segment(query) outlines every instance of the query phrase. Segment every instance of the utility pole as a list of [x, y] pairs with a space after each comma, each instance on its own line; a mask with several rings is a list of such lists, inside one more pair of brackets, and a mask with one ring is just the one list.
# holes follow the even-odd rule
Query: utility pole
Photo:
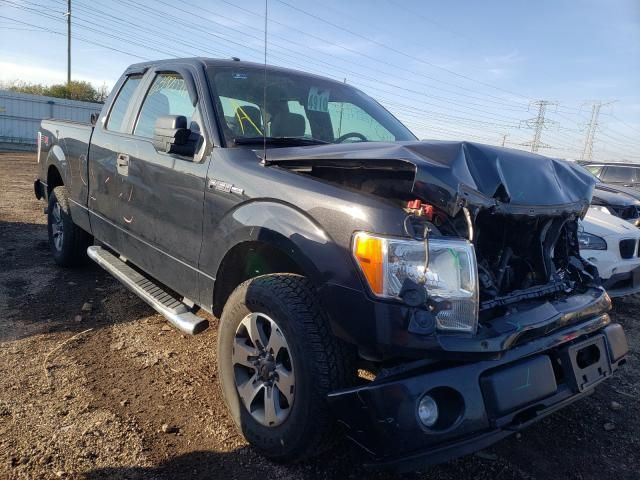
[[593, 144], [595, 139], [595, 135], [598, 128], [598, 121], [600, 110], [603, 106], [611, 104], [612, 102], [603, 103], [602, 101], [592, 103], [592, 108], [590, 121], [587, 130], [587, 134], [585, 139], [585, 143], [581, 157], [581, 160], [585, 160], [588, 161], [592, 160], [593, 152]]
[[68, 56], [67, 63], [67, 89], [70, 94], [71, 80], [71, 0], [67, 0], [68, 8], [66, 15], [67, 17], [67, 58]]
[[540, 147], [545, 148], [551, 147], [549, 145], [541, 143], [541, 138], [542, 130], [549, 124], [556, 123], [545, 119], [545, 115], [548, 107], [557, 105], [557, 102], [545, 100], [539, 100], [529, 104], [538, 107], [538, 112], [536, 117], [525, 121], [524, 122], [528, 127], [534, 129], [534, 136], [532, 140], [521, 145], [526, 146], [531, 146], [531, 152], [537, 152]]

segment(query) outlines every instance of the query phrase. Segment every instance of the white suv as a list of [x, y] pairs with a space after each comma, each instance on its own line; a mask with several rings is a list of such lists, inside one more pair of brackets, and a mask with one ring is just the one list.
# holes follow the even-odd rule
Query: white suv
[[640, 229], [631, 224], [596, 207], [591, 207], [580, 226], [579, 237], [581, 256], [591, 262], [596, 266], [603, 281], [603, 285], [611, 297], [617, 297], [640, 292], [640, 258], [639, 253], [640, 243]]

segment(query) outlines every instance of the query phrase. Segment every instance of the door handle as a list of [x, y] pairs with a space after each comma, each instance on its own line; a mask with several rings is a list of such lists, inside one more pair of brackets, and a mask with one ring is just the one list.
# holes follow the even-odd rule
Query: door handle
[[129, 160], [129, 156], [126, 154], [119, 153], [121, 154], [118, 154], [116, 159], [117, 173], [124, 176], [128, 176]]

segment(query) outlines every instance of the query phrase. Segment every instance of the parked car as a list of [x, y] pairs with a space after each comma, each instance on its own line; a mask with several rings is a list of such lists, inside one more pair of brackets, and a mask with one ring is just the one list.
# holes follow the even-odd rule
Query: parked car
[[621, 219], [596, 208], [592, 207], [581, 222], [578, 235], [581, 255], [596, 266], [604, 286], [610, 297], [618, 297], [633, 294], [640, 292], [640, 230]]
[[623, 187], [630, 187], [636, 189], [640, 188], [640, 164], [634, 163], [593, 163], [589, 162], [584, 164], [585, 167], [601, 180], [605, 183], [619, 185]]
[[403, 469], [439, 462], [484, 448], [587, 395], [626, 361], [627, 345], [622, 327], [609, 319], [610, 298], [598, 283], [596, 268], [579, 254], [578, 218], [588, 210], [595, 180], [576, 165], [524, 152], [467, 142], [422, 142], [377, 102], [350, 85], [291, 70], [243, 62], [199, 58], [148, 62], [130, 66], [118, 81], [94, 126], [46, 119], [40, 129], [36, 197], [46, 199], [52, 257], [62, 266], [78, 265], [88, 255], [183, 331], [194, 335], [209, 326], [195, 311], [199, 307], [220, 317], [217, 350], [219, 380], [231, 416], [246, 439], [263, 454], [278, 461], [299, 461], [324, 451], [335, 439], [338, 425], [370, 455], [372, 464]]
[[592, 205], [604, 212], [620, 218], [638, 227], [640, 226], [640, 190], [634, 196], [622, 190], [618, 186], [603, 183], [599, 181], [596, 185], [593, 194], [592, 201]]
[[614, 184], [609, 184], [602, 181], [593, 174], [592, 170], [582, 163], [578, 162], [576, 163], [585, 169], [583, 170], [594, 176], [596, 183], [591, 204], [602, 211], [613, 215], [629, 222], [636, 226], [640, 226], [640, 190], [638, 190]]

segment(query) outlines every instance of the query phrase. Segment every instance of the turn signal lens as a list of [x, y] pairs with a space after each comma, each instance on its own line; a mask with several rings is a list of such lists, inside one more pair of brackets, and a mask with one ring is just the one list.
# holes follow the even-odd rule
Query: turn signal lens
[[354, 255], [371, 289], [375, 294], [382, 295], [383, 291], [384, 268], [385, 246], [383, 239], [370, 236], [365, 233], [359, 232], [354, 236]]

